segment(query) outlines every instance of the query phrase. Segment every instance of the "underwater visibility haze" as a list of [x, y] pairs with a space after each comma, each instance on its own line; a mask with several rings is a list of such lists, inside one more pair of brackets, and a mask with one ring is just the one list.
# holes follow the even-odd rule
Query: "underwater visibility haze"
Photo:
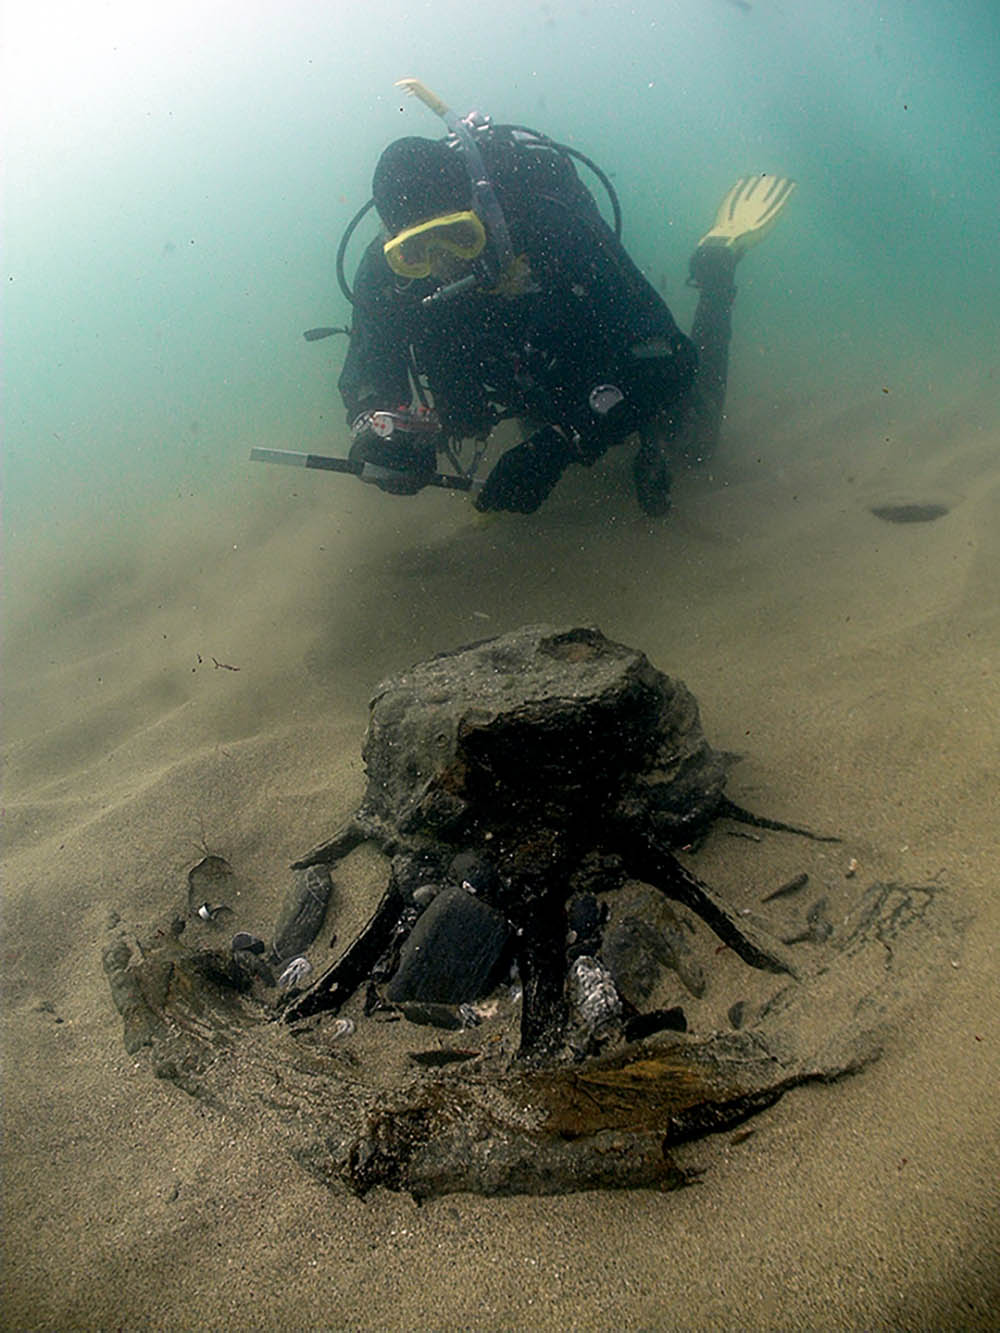
[[[528, 123], [590, 155], [610, 173], [623, 203], [626, 245], [683, 322], [692, 305], [684, 284], [688, 254], [733, 178], [752, 170], [776, 171], [800, 182], [794, 216], [742, 272], [736, 375], [779, 396], [850, 384], [853, 396], [887, 378], [896, 392], [926, 391], [976, 373], [991, 341], [998, 284], [990, 220], [997, 215], [997, 19], [986, 4], [964, 4], [956, 15], [932, 4], [737, 6], [729, 0], [597, 5], [550, 4], [480, 7], [375, 3], [361, 15], [345, 5], [235, 6], [7, 6], [6, 329], [6, 481], [12, 538], [26, 540], [28, 517], [89, 501], [96, 513], [145, 506], [186, 481], [235, 480], [250, 445], [276, 440], [338, 445], [344, 433], [329, 344], [302, 345], [301, 329], [350, 319], [333, 275], [333, 254], [345, 224], [369, 195], [372, 169], [382, 146], [402, 133], [437, 137], [441, 124], [392, 85], [414, 73], [461, 112], [477, 106], [500, 120]], [[767, 365], [753, 360], [756, 328], [766, 330]]]
[[[997, 1307], [997, 1178], [995, 966], [1000, 514], [999, 15], [990, 1], [569, 0], [472, 6], [455, 0], [260, 0], [88, 5], [45, 0], [3, 6], [3, 514], [5, 833], [6, 1299], [10, 1325], [633, 1327], [985, 1326]], [[380, 679], [432, 654], [534, 622], [597, 625], [689, 684], [713, 745], [744, 756], [732, 779], [749, 804], [852, 837], [861, 878], [945, 883], [969, 932], [941, 998], [901, 1025], [882, 1062], [855, 1081], [787, 1097], [744, 1147], [706, 1146], [700, 1190], [426, 1205], [394, 1197], [341, 1204], [255, 1136], [160, 1086], [124, 1047], [98, 961], [110, 914], [148, 920], [167, 909], [195, 858], [214, 851], [244, 868], [247, 929], [273, 921], [286, 865], [358, 804], [367, 702]], [[777, 228], [740, 262], [725, 433], [712, 467], [678, 477], [668, 518], [644, 518], [627, 481], [628, 446], [567, 475], [537, 516], [478, 516], [463, 494], [385, 495], [353, 478], [251, 464], [251, 447], [346, 455], [351, 439], [337, 388], [347, 338], [304, 341], [303, 330], [351, 323], [333, 259], [385, 145], [402, 135], [440, 136], [440, 121], [393, 85], [416, 76], [454, 108], [532, 127], [588, 155], [609, 174], [624, 210], [623, 244], [687, 330], [695, 306], [687, 259], [734, 179], [755, 171], [794, 178], [798, 188]], [[375, 870], [354, 897], [336, 881], [343, 939], [364, 919]], [[703, 855], [730, 887], [749, 884], [720, 834]], [[347, 252], [349, 280], [376, 223], [366, 218]], [[714, 1026], [711, 993], [692, 1021]], [[435, 1257], [426, 1282], [413, 1254]]]

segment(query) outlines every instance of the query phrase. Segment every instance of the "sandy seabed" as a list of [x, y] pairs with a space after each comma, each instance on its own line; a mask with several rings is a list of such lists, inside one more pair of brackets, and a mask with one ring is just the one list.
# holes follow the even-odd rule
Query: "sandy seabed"
[[[538, 517], [479, 519], [461, 497], [429, 492], [401, 501], [339, 478], [234, 464], [232, 481], [210, 496], [182, 492], [152, 509], [141, 526], [79, 535], [68, 518], [11, 554], [7, 585], [3, 967], [4, 1139], [4, 1328], [986, 1328], [1000, 1325], [1000, 1007], [998, 1000], [1000, 772], [1000, 437], [996, 404], [973, 399], [902, 417], [887, 403], [738, 404], [721, 455], [708, 471], [680, 479], [666, 522], [641, 519], [627, 490], [624, 456], [569, 476]], [[892, 1033], [881, 1060], [850, 1080], [791, 1092], [738, 1143], [731, 1134], [684, 1146], [677, 1160], [706, 1173], [692, 1189], [493, 1200], [459, 1194], [423, 1204], [380, 1191], [363, 1200], [329, 1191], [252, 1131], [152, 1077], [144, 1055], [127, 1056], [100, 962], [111, 914], [148, 922], [182, 899], [186, 871], [207, 848], [238, 864], [247, 888], [240, 922], [266, 933], [288, 884], [287, 861], [331, 832], [358, 802], [367, 701], [379, 679], [434, 652], [532, 622], [596, 624], [686, 682], [699, 699], [709, 741], [745, 756], [731, 778], [735, 797], [775, 817], [848, 834], [859, 858], [858, 886], [878, 878], [943, 885], [965, 927], [949, 965]], [[883, 502], [943, 502], [950, 512], [932, 523], [886, 524], [869, 511]], [[714, 852], [715, 879], [753, 876], [753, 847], [729, 839]]]

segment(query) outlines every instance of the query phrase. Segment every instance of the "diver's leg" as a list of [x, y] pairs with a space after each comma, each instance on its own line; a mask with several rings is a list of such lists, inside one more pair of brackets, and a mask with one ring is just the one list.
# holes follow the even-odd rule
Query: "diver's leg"
[[698, 356], [698, 365], [692, 386], [673, 407], [659, 414], [641, 427], [639, 447], [633, 461], [633, 476], [639, 507], [650, 516], [662, 516], [670, 510], [671, 462], [679, 461], [689, 466], [709, 458], [718, 442], [724, 412], [732, 321], [732, 307], [736, 292], [733, 278], [737, 257], [730, 249], [698, 247], [691, 261], [692, 282], [700, 292], [691, 334]]
[[699, 241], [690, 262], [690, 282], [699, 289], [700, 295], [691, 335], [700, 356], [696, 380], [682, 411], [672, 450], [690, 464], [710, 459], [718, 443], [724, 414], [732, 323], [732, 307], [736, 292], [734, 281], [735, 266], [750, 247], [759, 243], [773, 228], [795, 190], [794, 180], [761, 172], [740, 178], [723, 199], [712, 227]]
[[640, 426], [639, 446], [632, 465], [635, 490], [638, 503], [643, 512], [652, 517], [659, 517], [668, 513], [671, 506], [670, 442], [677, 432], [674, 414], [666, 414]]
[[691, 260], [692, 282], [699, 288], [699, 298], [690, 335], [698, 351], [699, 362], [694, 384], [678, 410], [676, 431], [671, 441], [671, 453], [690, 466], [710, 459], [718, 444], [724, 417], [732, 326], [732, 310], [737, 290], [733, 281], [737, 256], [731, 250], [699, 247]]

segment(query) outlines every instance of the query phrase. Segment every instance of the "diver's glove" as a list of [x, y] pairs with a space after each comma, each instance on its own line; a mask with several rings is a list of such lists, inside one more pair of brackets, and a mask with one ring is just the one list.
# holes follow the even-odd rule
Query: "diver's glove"
[[475, 500], [475, 507], [482, 512], [499, 510], [527, 514], [534, 513], [549, 495], [567, 465], [578, 456], [577, 446], [557, 427], [545, 426], [524, 442], [503, 454], [494, 467]]
[[395, 411], [379, 410], [362, 412], [352, 424], [352, 444], [349, 451], [351, 461], [364, 464], [360, 479], [376, 485], [389, 494], [414, 495], [426, 486], [436, 470], [437, 446], [442, 434], [440, 424], [434, 412], [400, 409]]

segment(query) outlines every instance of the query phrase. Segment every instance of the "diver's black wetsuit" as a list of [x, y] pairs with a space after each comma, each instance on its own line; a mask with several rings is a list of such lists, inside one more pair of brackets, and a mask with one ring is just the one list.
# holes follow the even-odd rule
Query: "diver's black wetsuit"
[[[435, 277], [407, 281], [394, 275], [385, 261], [380, 238], [367, 247], [355, 281], [352, 340], [339, 385], [351, 423], [364, 410], [408, 405], [413, 395], [408, 372], [410, 347], [447, 437], [484, 438], [500, 418], [513, 416], [558, 429], [572, 442], [551, 482], [569, 461], [590, 463], [638, 429], [668, 441], [691, 415], [697, 356], [693, 342], [679, 330], [666, 304], [630, 259], [567, 159], [550, 149], [537, 152], [526, 168], [509, 139], [497, 135], [483, 147], [488, 169], [508, 226], [513, 254], [526, 256], [531, 270], [515, 295], [502, 295], [479, 288], [453, 298], [423, 303], [441, 284]], [[594, 388], [614, 385], [623, 398], [608, 410], [595, 410]], [[543, 449], [561, 448], [553, 434], [537, 436]], [[726, 385], [723, 347], [722, 389]], [[601, 407], [610, 395], [595, 397]]]

